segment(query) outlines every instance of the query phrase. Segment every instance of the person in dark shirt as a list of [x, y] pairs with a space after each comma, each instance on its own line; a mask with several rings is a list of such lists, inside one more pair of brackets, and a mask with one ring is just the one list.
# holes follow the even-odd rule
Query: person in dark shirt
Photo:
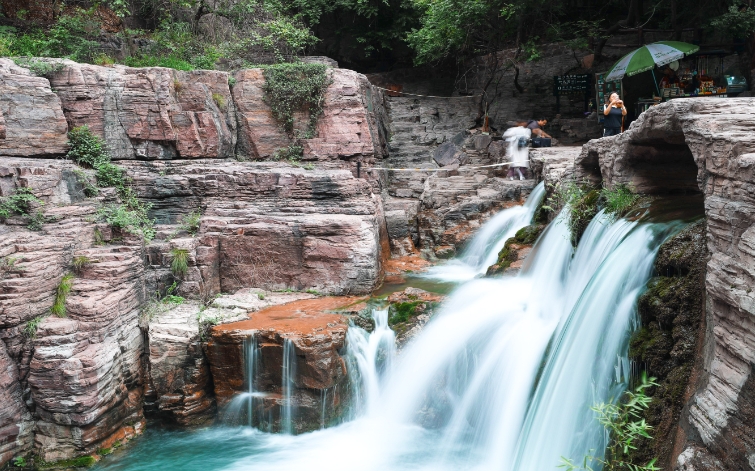
[[618, 134], [621, 132], [622, 122], [622, 118], [628, 113], [623, 102], [620, 98], [617, 93], [612, 93], [609, 98], [609, 102], [606, 104], [603, 112], [605, 117], [604, 120], [604, 137], [613, 136]]
[[531, 131], [534, 136], [546, 138], [551, 138], [551, 136], [544, 132], [545, 131], [541, 128], [547, 124], [547, 120], [543, 119], [535, 120], [534, 119], [528, 121], [525, 127], [531, 130]]

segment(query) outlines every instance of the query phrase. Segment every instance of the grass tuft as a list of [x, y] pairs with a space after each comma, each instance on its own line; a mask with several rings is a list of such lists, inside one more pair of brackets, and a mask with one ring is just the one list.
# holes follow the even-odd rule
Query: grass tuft
[[187, 249], [177, 248], [172, 248], [171, 251], [171, 271], [173, 275], [179, 278], [183, 278], [186, 274], [188, 270], [188, 264], [189, 252]]
[[74, 277], [72, 273], [66, 273], [61, 280], [57, 288], [54, 304], [51, 309], [52, 313], [59, 317], [66, 317], [66, 308], [65, 306], [67, 297], [71, 290]]

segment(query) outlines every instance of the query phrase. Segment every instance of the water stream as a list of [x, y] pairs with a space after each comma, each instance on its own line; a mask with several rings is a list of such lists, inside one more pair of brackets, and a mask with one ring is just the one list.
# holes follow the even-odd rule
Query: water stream
[[[460, 470], [543, 471], [557, 469], [561, 456], [580, 460], [587, 451], [604, 449], [604, 434], [589, 410], [591, 404], [617, 397], [630, 380], [627, 354], [629, 334], [634, 327], [636, 300], [650, 275], [658, 245], [682, 224], [676, 221], [651, 223], [615, 220], [600, 212], [590, 224], [575, 252], [562, 214], [542, 234], [518, 277], [475, 278], [496, 256], [506, 239], [529, 222], [542, 194], [539, 187], [524, 207], [507, 209], [484, 226], [458, 261], [434, 270], [429, 276], [466, 281], [456, 288], [421, 334], [397, 356], [387, 311], [374, 311], [376, 329], [370, 334], [354, 326], [347, 333], [347, 356], [354, 404], [346, 423], [301, 435], [265, 433], [247, 426], [219, 426], [193, 431], [151, 430], [127, 452], [106, 458], [100, 468], [118, 470], [162, 470], [369, 471]], [[245, 407], [255, 396], [253, 380], [246, 393], [234, 400], [235, 407]], [[246, 355], [254, 356], [254, 347], [249, 347]]]

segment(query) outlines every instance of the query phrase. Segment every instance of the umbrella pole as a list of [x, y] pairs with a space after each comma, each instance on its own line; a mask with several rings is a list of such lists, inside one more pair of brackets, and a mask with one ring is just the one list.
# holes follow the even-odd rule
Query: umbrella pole
[[656, 78], [654, 71], [654, 69], [651, 70], [651, 71], [655, 87], [659, 97], [660, 96], [661, 96], [660, 92]]

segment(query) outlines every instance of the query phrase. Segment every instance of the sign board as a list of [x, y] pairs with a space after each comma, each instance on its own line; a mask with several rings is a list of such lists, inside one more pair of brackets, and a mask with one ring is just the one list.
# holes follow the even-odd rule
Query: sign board
[[603, 104], [605, 104], [607, 98], [612, 93], [616, 92], [623, 100], [622, 80], [607, 82], [605, 80], [606, 73], [602, 74], [596, 74], [596, 83], [595, 87], [596, 91], [596, 101], [599, 109], [602, 109]]
[[591, 76], [588, 74], [581, 74], [579, 75], [572, 75], [554, 76], [554, 96], [577, 95], [589, 94], [591, 87]]

